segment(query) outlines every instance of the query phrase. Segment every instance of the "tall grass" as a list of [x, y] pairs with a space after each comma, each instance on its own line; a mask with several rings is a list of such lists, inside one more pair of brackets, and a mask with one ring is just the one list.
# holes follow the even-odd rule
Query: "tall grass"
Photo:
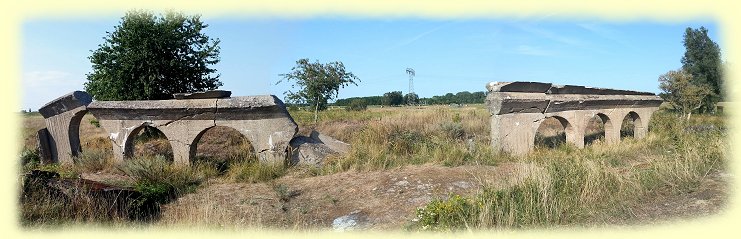
[[621, 208], [628, 207], [658, 189], [667, 190], [674, 193], [681, 193], [695, 189], [701, 180], [714, 170], [724, 169], [725, 163], [724, 158], [729, 146], [725, 140], [726, 134], [723, 130], [711, 130], [703, 132], [688, 131], [687, 127], [706, 121], [719, 122], [700, 117], [695, 121], [682, 121], [675, 115], [659, 112], [651, 123], [651, 134], [640, 140], [629, 138], [617, 145], [596, 144], [583, 150], [576, 150], [567, 146], [554, 150], [540, 149], [523, 160], [532, 162], [542, 169], [523, 182], [507, 188], [484, 187], [481, 193], [471, 197], [455, 196], [445, 200], [436, 200], [417, 211], [417, 228], [433, 230], [453, 230], [465, 228], [533, 227], [564, 224], [583, 223], [590, 219], [619, 212]]

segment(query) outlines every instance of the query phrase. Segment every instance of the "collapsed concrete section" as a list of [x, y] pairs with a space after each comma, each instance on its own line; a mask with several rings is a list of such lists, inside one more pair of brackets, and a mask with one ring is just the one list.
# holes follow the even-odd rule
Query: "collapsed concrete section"
[[91, 103], [92, 97], [84, 91], [74, 91], [58, 98], [46, 104], [39, 109], [39, 113], [45, 118], [46, 129], [41, 129], [38, 133], [39, 145], [39, 149], [42, 162], [46, 163], [57, 162], [64, 164], [73, 164], [73, 157], [77, 156], [81, 150], [79, 135], [79, 131], [80, 121], [87, 111], [86, 106]]
[[282, 101], [271, 94], [261, 96], [248, 96], [224, 98], [168, 100], [124, 101], [96, 101], [88, 105], [88, 109], [99, 121], [101, 126], [109, 132], [112, 141], [115, 159], [120, 162], [133, 154], [133, 138], [143, 129], [147, 126], [153, 127], [161, 131], [167, 138], [171, 145], [175, 163], [188, 164], [194, 158], [197, 147], [197, 143], [206, 130], [216, 126], [224, 126], [234, 128], [245, 136], [252, 144], [259, 159], [263, 162], [283, 163], [287, 156], [289, 142], [298, 131], [298, 127], [287, 111]]
[[486, 100], [486, 104], [491, 116], [491, 145], [498, 150], [518, 155], [523, 155], [531, 151], [535, 143], [535, 135], [542, 121], [549, 117], [557, 118], [564, 128], [567, 142], [575, 144], [579, 148], [584, 148], [584, 136], [587, 124], [595, 116], [600, 117], [605, 126], [605, 142], [610, 143], [619, 142], [622, 121], [626, 116], [634, 121], [634, 137], [641, 138], [645, 136], [650, 118], [662, 102], [661, 98], [652, 93], [646, 92], [606, 89], [567, 85], [563, 86], [537, 82], [492, 82], [487, 85], [488, 94]]
[[290, 153], [289, 163], [293, 165], [306, 165], [320, 167], [328, 156], [334, 154], [346, 154], [350, 149], [350, 145], [344, 142], [335, 139], [326, 135], [321, 134], [316, 131], [312, 131], [309, 137], [303, 136], [297, 136], [290, 141], [291, 150]]

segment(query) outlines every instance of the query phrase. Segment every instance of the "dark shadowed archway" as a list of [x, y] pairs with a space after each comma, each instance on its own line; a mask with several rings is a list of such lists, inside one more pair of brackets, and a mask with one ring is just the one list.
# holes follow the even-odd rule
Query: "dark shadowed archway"
[[143, 125], [131, 131], [130, 136], [125, 143], [125, 155], [127, 158], [154, 157], [162, 157], [168, 161], [172, 162], [174, 158], [173, 149], [168, 139], [163, 132], [154, 127], [147, 125]]
[[630, 111], [623, 119], [620, 130], [620, 138], [622, 139], [626, 137], [633, 137], [635, 136], [636, 128], [642, 124], [640, 116], [635, 112], [634, 111]]
[[254, 148], [249, 140], [244, 135], [234, 128], [223, 126], [215, 126], [204, 130], [195, 138], [190, 148], [190, 157], [192, 160], [191, 164], [206, 164], [215, 166], [217, 170], [222, 173], [226, 171], [230, 164], [241, 162], [257, 162], [257, 157]]
[[607, 133], [607, 129], [610, 129], [612, 126], [609, 118], [606, 114], [598, 113], [592, 117], [588, 120], [585, 126], [584, 133], [584, 144], [589, 145], [598, 141], [604, 141]]
[[567, 134], [572, 128], [570, 123], [564, 118], [557, 116], [550, 117], [543, 119], [535, 133], [535, 141], [534, 146], [537, 148], [553, 148], [557, 147], [562, 144], [566, 143]]

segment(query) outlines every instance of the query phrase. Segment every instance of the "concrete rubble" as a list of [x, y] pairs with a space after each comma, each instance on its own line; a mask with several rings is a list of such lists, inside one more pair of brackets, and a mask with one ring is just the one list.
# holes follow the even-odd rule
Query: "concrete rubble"
[[321, 166], [326, 157], [333, 154], [346, 154], [350, 149], [350, 145], [343, 142], [322, 134], [316, 131], [312, 131], [309, 137], [303, 136], [297, 136], [290, 142], [291, 150], [290, 159], [289, 163], [293, 165], [300, 165]]

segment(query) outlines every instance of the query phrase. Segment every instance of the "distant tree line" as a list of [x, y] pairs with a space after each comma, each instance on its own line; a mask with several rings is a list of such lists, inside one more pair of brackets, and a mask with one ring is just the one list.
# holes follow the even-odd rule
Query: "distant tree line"
[[332, 105], [341, 106], [348, 106], [354, 100], [363, 100], [369, 105], [382, 105], [391, 106], [409, 104], [413, 104], [416, 98], [417, 104], [426, 104], [430, 105], [441, 104], [480, 104], [484, 103], [487, 94], [483, 91], [475, 92], [464, 91], [453, 94], [454, 93], [448, 93], [444, 95], [425, 98], [419, 98], [414, 94], [409, 94], [403, 95], [401, 91], [386, 92], [383, 96], [352, 97], [343, 99], [339, 99]]

